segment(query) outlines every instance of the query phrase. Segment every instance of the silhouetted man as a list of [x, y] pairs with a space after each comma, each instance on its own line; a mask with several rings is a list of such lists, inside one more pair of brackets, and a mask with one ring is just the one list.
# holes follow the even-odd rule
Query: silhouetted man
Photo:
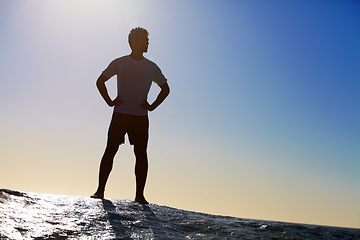
[[[135, 169], [136, 181], [136, 194], [135, 201], [144, 204], [149, 204], [144, 196], [144, 189], [146, 181], [148, 168], [147, 150], [149, 121], [148, 120], [148, 111], [152, 111], [158, 107], [170, 93], [170, 90], [166, 79], [157, 65], [143, 56], [143, 53], [147, 52], [149, 41], [147, 29], [138, 27], [131, 30], [128, 37], [129, 44], [132, 51], [130, 55], [124, 56], [113, 60], [97, 79], [96, 85], [102, 97], [109, 106], [114, 108], [111, 122], [109, 127], [107, 145], [101, 161], [99, 173], [99, 183], [97, 191], [90, 197], [95, 198], [104, 198], [105, 185], [112, 168], [114, 157], [118, 149], [120, 144], [124, 143], [124, 137], [127, 132], [130, 144], [134, 146], [134, 152], [136, 159]], [[118, 93], [117, 97], [113, 100], [109, 97], [105, 83], [109, 79], [117, 74], [117, 83]], [[155, 101], [151, 104], [148, 103], [147, 96], [152, 82], [155, 82], [161, 89]]]

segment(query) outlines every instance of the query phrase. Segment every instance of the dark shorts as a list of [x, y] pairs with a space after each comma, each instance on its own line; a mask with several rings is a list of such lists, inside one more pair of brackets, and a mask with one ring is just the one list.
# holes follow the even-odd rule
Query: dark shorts
[[130, 115], [117, 112], [113, 112], [112, 119], [109, 128], [107, 145], [119, 145], [125, 142], [125, 134], [127, 133], [131, 145], [143, 145], [147, 146], [148, 138], [149, 121], [147, 115], [143, 116]]

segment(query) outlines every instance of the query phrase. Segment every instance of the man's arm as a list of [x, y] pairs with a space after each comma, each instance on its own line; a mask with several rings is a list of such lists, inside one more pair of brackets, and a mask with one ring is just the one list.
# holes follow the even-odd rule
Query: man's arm
[[161, 90], [156, 99], [151, 105], [148, 103], [146, 99], [144, 99], [142, 104], [140, 105], [141, 107], [150, 111], [152, 111], [158, 107], [166, 98], [169, 95], [170, 91], [169, 85], [168, 85], [166, 81], [165, 83], [160, 86]]
[[96, 83], [96, 85], [101, 95], [107, 104], [111, 107], [115, 105], [118, 105], [124, 102], [121, 100], [121, 96], [118, 96], [113, 100], [112, 101], [108, 93], [105, 83], [109, 78], [101, 74], [97, 80]]

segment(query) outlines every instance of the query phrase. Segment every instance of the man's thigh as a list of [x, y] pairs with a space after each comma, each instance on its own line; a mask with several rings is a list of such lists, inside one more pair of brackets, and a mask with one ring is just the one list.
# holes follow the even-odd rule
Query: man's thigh
[[148, 141], [149, 133], [149, 121], [148, 116], [133, 116], [127, 132], [129, 137], [130, 144], [132, 145], [141, 146], [146, 149]]
[[124, 137], [127, 131], [127, 127], [126, 120], [120, 113], [114, 112], [111, 120], [108, 132], [108, 136], [107, 145], [113, 146], [117, 146], [124, 143], [125, 138]]

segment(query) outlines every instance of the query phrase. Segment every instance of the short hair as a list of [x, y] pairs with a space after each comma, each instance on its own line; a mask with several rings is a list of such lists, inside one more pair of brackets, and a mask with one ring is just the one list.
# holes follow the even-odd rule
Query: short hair
[[149, 34], [147, 30], [141, 27], [135, 27], [137, 28], [133, 28], [130, 32], [128, 36], [128, 41], [131, 47], [131, 44], [132, 40], [136, 38], [139, 34], [140, 33], [145, 33], [148, 37], [149, 35]]

